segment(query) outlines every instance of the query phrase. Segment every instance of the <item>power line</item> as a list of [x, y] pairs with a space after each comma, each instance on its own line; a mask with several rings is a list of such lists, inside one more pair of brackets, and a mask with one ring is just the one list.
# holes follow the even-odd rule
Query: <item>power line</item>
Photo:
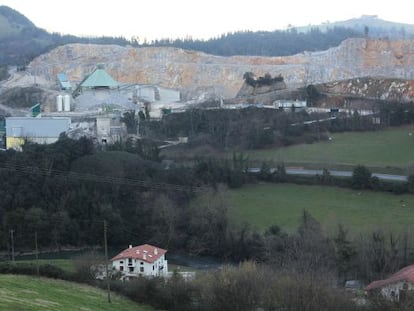
[[14, 246], [14, 230], [12, 229], [10, 230], [11, 240], [11, 248], [12, 262], [14, 265], [15, 261]]
[[108, 303], [111, 303], [110, 288], [110, 278], [108, 268], [108, 255], [107, 236], [107, 225], [106, 220], [103, 221], [104, 231], [104, 241], [105, 259], [105, 265], [106, 277], [107, 289]]
[[5, 170], [13, 171], [24, 174], [34, 175], [38, 175], [46, 177], [56, 177], [66, 179], [71, 179], [94, 182], [116, 184], [144, 188], [148, 188], [158, 190], [163, 190], [167, 189], [177, 191], [184, 191], [182, 192], [192, 191], [198, 193], [207, 191], [210, 188], [203, 186], [195, 186], [197, 187], [180, 185], [158, 182], [141, 180], [130, 178], [98, 175], [87, 173], [80, 173], [72, 171], [64, 171], [31, 166], [16, 165], [2, 164], [0, 169]]

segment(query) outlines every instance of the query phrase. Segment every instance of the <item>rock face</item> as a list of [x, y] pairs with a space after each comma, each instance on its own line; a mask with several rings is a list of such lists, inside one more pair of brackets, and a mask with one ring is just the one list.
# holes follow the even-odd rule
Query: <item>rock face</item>
[[342, 95], [343, 97], [358, 98], [362, 98], [375, 100], [406, 103], [409, 102], [413, 102], [414, 98], [414, 80], [390, 79], [365, 77], [363, 78], [359, 78], [332, 82], [319, 85], [317, 87], [319, 91], [327, 95]]
[[358, 38], [345, 40], [340, 46], [321, 52], [304, 53], [285, 57], [262, 57], [242, 56], [224, 57], [209, 55], [204, 53], [173, 48], [158, 48], [154, 47], [140, 48], [112, 46], [74, 44], [58, 47], [49, 53], [39, 56], [30, 65], [32, 73], [53, 81], [59, 72], [66, 72], [72, 81], [81, 81], [86, 74], [91, 73], [99, 62], [105, 64], [105, 68], [118, 82], [131, 83], [155, 84], [184, 91], [190, 94], [200, 94], [208, 90], [226, 98], [234, 97], [242, 86], [244, 73], [252, 72], [257, 76], [262, 76], [268, 73], [273, 76], [282, 75], [288, 88], [368, 76], [376, 76], [406, 79], [414, 79], [414, 40], [401, 40], [395, 41]]

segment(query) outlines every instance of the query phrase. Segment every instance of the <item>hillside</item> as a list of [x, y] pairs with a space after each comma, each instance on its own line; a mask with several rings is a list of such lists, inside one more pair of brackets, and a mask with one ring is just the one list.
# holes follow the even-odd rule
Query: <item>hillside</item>
[[343, 41], [350, 38], [366, 37], [375, 38], [404, 39], [414, 37], [414, 25], [393, 22], [380, 19], [377, 16], [365, 15], [361, 17], [343, 21], [329, 22], [318, 25], [311, 25], [300, 27], [291, 26], [286, 30], [264, 31], [252, 32], [254, 31], [240, 31], [233, 33], [224, 34], [219, 37], [206, 40], [178, 39], [174, 40], [165, 39], [152, 41], [148, 46], [164, 46], [180, 48], [201, 51], [211, 54], [225, 56], [239, 55], [282, 56], [291, 55], [305, 51], [320, 51], [337, 46]]
[[52, 36], [45, 31], [36, 27], [33, 23], [20, 13], [6, 6], [0, 6], [0, 49], [2, 52], [0, 55], [0, 65], [7, 64], [22, 64], [26, 63], [34, 57], [47, 51], [47, 48], [52, 46], [56, 43], [53, 42]]
[[57, 73], [66, 72], [72, 81], [79, 81], [93, 70], [98, 63], [104, 63], [108, 72], [118, 81], [125, 83], [157, 84], [166, 87], [178, 89], [194, 94], [209, 92], [230, 98], [235, 96], [243, 84], [243, 77], [246, 72], [252, 72], [257, 76], [264, 76], [267, 72], [273, 76], [282, 75], [288, 88], [368, 76], [408, 79], [414, 79], [414, 40], [391, 40], [358, 38], [345, 40], [340, 46], [320, 52], [307, 52], [285, 57], [262, 57], [240, 56], [224, 57], [173, 48], [151, 47], [144, 48], [124, 47], [109, 45], [91, 45], [73, 44], [59, 47], [36, 58], [30, 65], [32, 72], [41, 74], [47, 80], [54, 81]]
[[28, 19], [16, 11], [8, 7], [4, 6], [0, 6], [0, 39], [15, 36], [28, 29], [36, 29], [35, 25]]
[[112, 302], [108, 305], [106, 292], [90, 286], [58, 280], [17, 275], [0, 275], [0, 310], [5, 310], [46, 311], [51, 310], [56, 311], [77, 310], [100, 311], [112, 310], [127, 311], [149, 311], [154, 309], [147, 306], [140, 305], [112, 293]]
[[307, 32], [313, 28], [317, 28], [323, 31], [337, 27], [344, 27], [350, 29], [352, 29], [357, 32], [364, 34], [366, 30], [368, 31], [368, 35], [376, 37], [402, 38], [412, 37], [414, 34], [414, 25], [410, 24], [400, 23], [393, 22], [384, 20], [375, 15], [363, 15], [363, 16], [343, 21], [330, 22], [324, 23], [320, 25], [311, 25], [299, 27], [295, 27], [298, 32]]
[[264, 230], [273, 224], [277, 224], [287, 231], [292, 232], [296, 229], [299, 223], [301, 213], [306, 209], [318, 220], [327, 232], [335, 232], [339, 223], [343, 225], [356, 235], [362, 234], [375, 230], [390, 230], [396, 234], [410, 229], [413, 219], [412, 206], [414, 199], [413, 195], [405, 195], [397, 196], [393, 194], [368, 191], [361, 191], [332, 187], [286, 184], [279, 184], [263, 183], [261, 184], [249, 185], [239, 189], [234, 189], [224, 192], [222, 200], [229, 202], [229, 210], [232, 220], [241, 223], [248, 223], [254, 227]]
[[81, 43], [112, 44], [116, 44], [125, 45], [130, 42], [123, 38], [102, 37], [100, 38], [84, 38], [68, 35], [63, 36], [55, 33], [51, 34], [44, 30], [37, 27], [28, 19], [17, 11], [7, 6], [0, 6], [0, 65], [25, 65], [35, 57], [44, 53], [54, 47], [64, 44], [77, 42]]

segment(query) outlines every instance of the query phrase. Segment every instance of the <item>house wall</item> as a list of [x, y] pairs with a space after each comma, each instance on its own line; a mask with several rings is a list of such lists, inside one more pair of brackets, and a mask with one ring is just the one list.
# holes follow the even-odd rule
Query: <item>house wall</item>
[[129, 259], [128, 258], [117, 260], [112, 262], [112, 266], [114, 270], [121, 271], [124, 275], [131, 276], [166, 276], [168, 272], [168, 263], [164, 255], [153, 263], [149, 263], [145, 261], [138, 259], [133, 258]]
[[390, 284], [386, 286], [381, 289], [381, 293], [383, 297], [389, 300], [399, 301], [400, 295], [400, 290], [402, 290], [405, 283], [406, 284], [407, 283], [408, 287], [408, 290], [414, 290], [414, 284], [411, 283], [405, 282], [395, 282], [397, 283]]
[[274, 109], [275, 108], [280, 108], [278, 109], [287, 108], [294, 108], [292, 107], [299, 108], [306, 108], [307, 106], [307, 105], [306, 101], [290, 100], [277, 100], [273, 102]]

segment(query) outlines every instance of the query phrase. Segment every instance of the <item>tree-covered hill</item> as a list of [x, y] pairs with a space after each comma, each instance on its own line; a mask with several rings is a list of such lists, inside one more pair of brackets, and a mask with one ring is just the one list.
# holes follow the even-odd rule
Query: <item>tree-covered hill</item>
[[50, 33], [37, 27], [26, 17], [15, 10], [6, 6], [0, 6], [0, 65], [25, 65], [35, 57], [44, 53], [57, 46], [69, 43], [81, 43], [112, 44], [125, 45], [130, 42], [124, 38], [103, 37], [95, 38], [82, 38], [70, 35], [62, 35], [55, 33]]
[[25, 29], [31, 29], [36, 28], [34, 24], [29, 20], [25, 17], [16, 11], [9, 8], [5, 6], [0, 6], [0, 39], [1, 39], [17, 35]]
[[278, 30], [270, 32], [266, 31], [255, 32], [251, 31], [247, 31], [224, 34], [217, 38], [206, 40], [181, 39], [173, 40], [166, 39], [156, 40], [146, 46], [167, 46], [200, 51], [215, 55], [228, 56], [237, 55], [272, 56], [281, 56], [292, 55], [306, 51], [321, 51], [339, 45], [343, 40], [353, 37], [361, 37], [362, 34], [349, 28], [340, 27], [336, 27], [323, 32], [316, 27], [305, 33], [299, 32], [294, 28], [284, 31]]
[[307, 51], [321, 51], [338, 45], [347, 38], [368, 36], [378, 38], [400, 39], [411, 38], [414, 36], [414, 25], [391, 22], [380, 19], [376, 16], [364, 16], [348, 20], [301, 27], [290, 27], [286, 30], [264, 31], [255, 32], [251, 31], [247, 31], [224, 34], [218, 37], [207, 40], [179, 39], [175, 40], [165, 39], [152, 41], [149, 45], [162, 46], [171, 46], [186, 49], [199, 50], [207, 53], [225, 56], [238, 55], [275, 56], [282, 56], [291, 55]]
[[[365, 33], [371, 37], [387, 37], [393, 39], [397, 39], [412, 38], [414, 34], [414, 25], [410, 24], [400, 23], [384, 20], [375, 15], [363, 15], [363, 16], [342, 21], [331, 22], [327, 22], [317, 26], [321, 31], [326, 31], [329, 29], [336, 27], [342, 27], [349, 28], [361, 33]], [[307, 32], [315, 26], [304, 26], [295, 28], [300, 32]]]

